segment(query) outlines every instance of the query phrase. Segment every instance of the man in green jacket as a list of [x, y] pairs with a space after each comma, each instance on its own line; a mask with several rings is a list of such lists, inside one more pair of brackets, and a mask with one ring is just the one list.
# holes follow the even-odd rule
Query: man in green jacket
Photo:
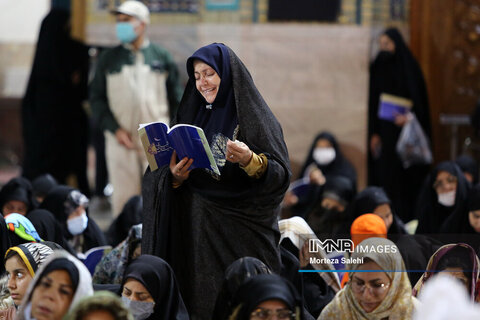
[[117, 37], [122, 43], [116, 47], [106, 50], [99, 56], [94, 78], [90, 86], [90, 101], [94, 117], [105, 133], [106, 145], [106, 158], [110, 181], [114, 190], [112, 196], [112, 211], [115, 216], [119, 214], [123, 206], [131, 196], [141, 194], [141, 180], [147, 164], [143, 149], [137, 131], [139, 124], [159, 121], [167, 123], [176, 110], [182, 95], [183, 89], [179, 84], [177, 67], [171, 55], [163, 48], [150, 42], [144, 33], [149, 23], [149, 9], [139, 1], [130, 1], [125, 2], [112, 12], [116, 17], [116, 27]]

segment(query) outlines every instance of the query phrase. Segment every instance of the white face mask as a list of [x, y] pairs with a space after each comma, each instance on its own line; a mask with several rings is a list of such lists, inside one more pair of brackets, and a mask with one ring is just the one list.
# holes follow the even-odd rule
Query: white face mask
[[456, 190], [455, 190], [444, 193], [441, 193], [437, 195], [438, 197], [438, 202], [442, 205], [448, 207], [450, 207], [454, 205], [455, 204]]
[[329, 148], [315, 148], [313, 154], [313, 158], [318, 164], [323, 165], [327, 165], [329, 164], [335, 159], [336, 155], [335, 149], [331, 147], [327, 147]]
[[85, 211], [83, 211], [81, 215], [76, 217], [69, 220], [67, 220], [67, 227], [69, 232], [73, 235], [78, 235], [82, 233], [87, 228], [88, 222], [88, 218]]
[[128, 298], [124, 296], [122, 296], [122, 300], [124, 304], [130, 311], [136, 320], [142, 320], [147, 319], [152, 313], [153, 315], [155, 303], [151, 302], [133, 301]]

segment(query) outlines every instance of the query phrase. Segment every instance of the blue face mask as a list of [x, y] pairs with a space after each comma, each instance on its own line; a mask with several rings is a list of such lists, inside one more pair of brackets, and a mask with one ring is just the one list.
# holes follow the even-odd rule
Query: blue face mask
[[122, 296], [122, 300], [124, 304], [130, 311], [136, 320], [144, 320], [148, 318], [152, 313], [153, 315], [155, 303], [151, 302], [133, 301], [128, 298], [124, 296]]
[[135, 27], [132, 23], [128, 22], [118, 22], [116, 25], [116, 30], [117, 38], [123, 43], [130, 43], [134, 41], [138, 36], [135, 31]]

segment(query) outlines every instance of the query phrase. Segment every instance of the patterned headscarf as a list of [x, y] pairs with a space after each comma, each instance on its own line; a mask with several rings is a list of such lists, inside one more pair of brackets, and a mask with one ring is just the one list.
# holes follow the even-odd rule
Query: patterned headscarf
[[[388, 318], [389, 320], [412, 319], [414, 304], [414, 297], [412, 297], [411, 286], [400, 251], [393, 242], [387, 239], [379, 238], [370, 238], [363, 241], [357, 246], [355, 251], [352, 255], [352, 260], [359, 258], [369, 258], [380, 266], [385, 272], [391, 281], [388, 293], [378, 307], [369, 313], [365, 312], [356, 299], [349, 283], [345, 286], [325, 308], [318, 319], [323, 320], [327, 319], [332, 320], [377, 320]], [[369, 253], [364, 253], [357, 248], [385, 248], [388, 246], [390, 249], [389, 253], [370, 252], [376, 250], [367, 250]], [[351, 279], [355, 272], [362, 264], [354, 264], [349, 266], [351, 270], [349, 274]]]
[[11, 251], [16, 252], [20, 257], [26, 266], [31, 276], [34, 277], [36, 272], [38, 268], [53, 252], [52, 248], [44, 244], [40, 243], [26, 243], [13, 247], [9, 248], [6, 253], [5, 257], [7, 257]]
[[11, 213], [5, 217], [5, 221], [7, 226], [7, 229], [14, 233], [23, 240], [31, 242], [38, 242], [43, 241], [38, 234], [35, 228], [28, 218], [20, 214], [16, 213]]
[[437, 269], [439, 264], [443, 257], [452, 250], [460, 247], [465, 248], [471, 260], [466, 263], [471, 264], [471, 280], [469, 293], [473, 302], [479, 293], [479, 286], [477, 285], [480, 277], [480, 272], [479, 268], [480, 264], [480, 261], [474, 249], [470, 245], [463, 243], [459, 243], [457, 244], [448, 244], [441, 247], [431, 256], [427, 265], [427, 270], [418, 281], [415, 285], [413, 291], [413, 296], [418, 296], [423, 287], [425, 283], [429, 279], [437, 273], [434, 271], [442, 271]]

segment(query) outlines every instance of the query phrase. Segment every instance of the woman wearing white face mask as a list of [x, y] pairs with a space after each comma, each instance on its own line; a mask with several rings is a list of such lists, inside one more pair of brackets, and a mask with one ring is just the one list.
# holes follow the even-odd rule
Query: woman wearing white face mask
[[328, 176], [343, 176], [349, 178], [355, 187], [356, 189], [356, 172], [351, 164], [343, 155], [334, 136], [328, 132], [322, 132], [315, 137], [306, 161], [302, 168], [300, 176], [303, 177], [309, 177], [311, 182], [322, 186], [328, 178]]
[[423, 186], [418, 199], [417, 212], [417, 217], [419, 221], [416, 233], [421, 234], [438, 233], [444, 228], [441, 226], [446, 224], [446, 220], [457, 212], [462, 212], [466, 210], [466, 202], [469, 189], [469, 185], [460, 169], [454, 162], [447, 161], [439, 164], [435, 168], [427, 178]]
[[102, 246], [107, 244], [104, 234], [95, 222], [87, 216], [88, 198], [77, 190], [67, 186], [57, 186], [49, 193], [42, 203], [41, 208], [52, 212], [56, 219], [62, 227], [63, 233], [65, 238], [76, 253], [82, 253], [94, 247]]
[[284, 201], [284, 205], [290, 208], [293, 215], [303, 216], [316, 204], [317, 200], [321, 198], [322, 188], [329, 177], [340, 176], [344, 177], [350, 180], [354, 190], [356, 190], [357, 175], [355, 169], [352, 165], [343, 155], [335, 138], [331, 133], [325, 131], [318, 134], [313, 141], [306, 160], [300, 172], [299, 179], [308, 179], [312, 187], [306, 195], [300, 198], [296, 196], [291, 192], [287, 192]]

